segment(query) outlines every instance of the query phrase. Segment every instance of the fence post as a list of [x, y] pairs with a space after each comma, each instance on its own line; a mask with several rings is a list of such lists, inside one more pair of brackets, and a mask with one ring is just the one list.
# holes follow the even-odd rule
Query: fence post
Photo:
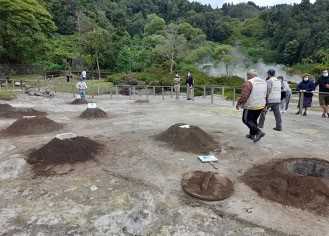
[[133, 90], [133, 98], [135, 98], [136, 94], [136, 87], [134, 85]]
[[117, 96], [119, 94], [118, 87], [118, 86], [115, 87], [116, 91], [115, 92]]
[[132, 92], [132, 88], [130, 86], [129, 88], [129, 99], [131, 99]]
[[100, 89], [101, 88], [97, 87], [97, 96], [101, 95], [100, 94]]
[[164, 88], [163, 86], [161, 92], [162, 90], [162, 100], [164, 100]]
[[233, 88], [233, 107], [235, 107], [236, 95], [236, 88]]
[[206, 86], [204, 86], [203, 89], [203, 98], [207, 97], [206, 96]]
[[222, 96], [225, 97], [225, 87], [222, 87]]
[[173, 98], [173, 86], [171, 86], [171, 98]]
[[148, 86], [145, 87], [146, 99], [149, 100], [149, 95]]
[[153, 95], [156, 96], [156, 89], [154, 85], [153, 88]]
[[110, 99], [114, 98], [113, 97], [113, 87], [111, 87], [110, 90]]
[[302, 110], [303, 112], [304, 102], [304, 91], [301, 91], [300, 95], [299, 106], [299, 112], [301, 116], [303, 115], [302, 112], [303, 114]]
[[211, 87], [211, 104], [215, 103], [214, 102], [214, 87]]

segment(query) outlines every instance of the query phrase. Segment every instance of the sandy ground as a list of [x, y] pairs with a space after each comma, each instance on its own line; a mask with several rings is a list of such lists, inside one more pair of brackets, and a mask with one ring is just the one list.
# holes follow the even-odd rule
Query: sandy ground
[[[267, 162], [272, 159], [295, 157], [311, 157], [329, 160], [328, 151], [329, 120], [320, 119], [320, 113], [313, 112], [307, 117], [294, 116], [293, 111], [284, 115], [284, 132], [278, 133], [272, 130], [274, 123], [273, 114], [268, 115], [265, 131], [267, 135], [260, 143], [254, 144], [245, 138], [247, 130], [241, 121], [241, 113], [234, 110], [231, 103], [216, 99], [216, 104], [209, 105], [210, 98], [200, 98], [193, 102], [183, 100], [177, 101], [170, 99], [162, 101], [161, 97], [152, 97], [149, 104], [137, 104], [125, 97], [113, 97], [103, 96], [92, 99], [103, 109], [109, 113], [110, 119], [94, 121], [88, 121], [77, 118], [86, 107], [85, 105], [69, 105], [73, 95], [57, 94], [56, 98], [50, 99], [22, 95], [10, 103], [15, 106], [25, 106], [48, 112], [51, 119], [65, 124], [65, 128], [59, 132], [36, 136], [27, 136], [16, 138], [0, 138], [0, 235], [40, 235], [143, 235], [210, 236], [299, 235], [322, 236], [329, 235], [329, 218], [317, 216], [305, 211], [288, 207], [262, 199], [238, 179], [242, 174], [255, 164]], [[191, 198], [183, 193], [180, 184], [182, 174], [191, 170], [205, 170], [214, 171], [214, 167], [199, 162], [196, 155], [180, 152], [175, 152], [167, 145], [153, 140], [152, 136], [179, 122], [183, 122], [201, 127], [222, 143], [222, 152], [216, 154], [219, 159], [217, 171], [234, 181], [235, 191], [233, 197], [221, 202], [208, 203]], [[46, 178], [35, 177], [24, 159], [31, 149], [40, 147], [52, 139], [57, 133], [72, 132], [95, 139], [106, 144], [106, 150], [97, 157], [97, 161], [74, 166], [74, 171], [65, 175]], [[1, 119], [0, 130], [11, 124], [14, 120]]]

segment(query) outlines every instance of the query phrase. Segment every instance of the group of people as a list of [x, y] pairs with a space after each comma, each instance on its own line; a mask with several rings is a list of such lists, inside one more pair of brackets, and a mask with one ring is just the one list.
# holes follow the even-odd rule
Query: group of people
[[[192, 75], [191, 72], [188, 72], [185, 83], [187, 88], [187, 100], [193, 100], [194, 94], [193, 95], [194, 87], [194, 80]], [[180, 95], [181, 78], [177, 72], [176, 71], [176, 75], [174, 79], [174, 88], [176, 96], [176, 99], [179, 99]]]
[[[267, 72], [268, 76], [265, 80], [257, 76], [257, 71], [253, 70], [248, 71], [247, 76], [247, 81], [243, 84], [241, 94], [236, 106], [237, 109], [243, 108], [243, 122], [249, 129], [249, 133], [246, 137], [258, 143], [266, 134], [260, 129], [264, 128], [266, 115], [269, 110], [273, 111], [276, 123], [275, 131], [282, 131], [282, 119], [281, 114], [287, 111], [291, 95], [291, 89], [288, 83], [282, 76], [276, 77], [276, 72], [272, 69]], [[310, 75], [306, 74], [303, 76], [303, 80], [297, 85], [297, 91], [300, 95], [299, 103], [298, 107], [303, 107], [304, 111], [303, 115], [307, 116], [307, 110], [312, 104], [313, 93], [318, 85], [320, 94], [319, 96], [320, 104], [323, 110], [322, 118], [329, 117], [328, 109], [329, 103], [329, 77], [328, 72], [326, 69], [316, 83], [310, 79]], [[300, 110], [295, 114], [300, 114]]]

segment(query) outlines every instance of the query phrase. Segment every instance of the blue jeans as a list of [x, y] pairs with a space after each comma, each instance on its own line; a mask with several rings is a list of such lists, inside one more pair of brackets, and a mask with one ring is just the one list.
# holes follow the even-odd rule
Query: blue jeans
[[86, 91], [81, 89], [80, 88], [79, 92], [81, 99], [85, 99], [86, 95]]

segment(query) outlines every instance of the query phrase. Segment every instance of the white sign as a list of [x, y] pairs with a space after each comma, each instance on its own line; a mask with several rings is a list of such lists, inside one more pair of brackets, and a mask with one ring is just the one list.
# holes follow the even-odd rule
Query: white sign
[[95, 103], [88, 103], [88, 109], [93, 109], [97, 108], [97, 104]]
[[198, 156], [198, 158], [201, 162], [205, 163], [212, 162], [217, 162], [218, 160], [215, 156], [211, 155], [207, 156]]
[[190, 128], [190, 125], [181, 125], [183, 126], [179, 126], [179, 128], [183, 128], [188, 129]]
[[37, 117], [35, 116], [23, 116], [23, 119], [31, 119]]
[[81, 96], [78, 94], [76, 94], [75, 97], [77, 99], [81, 99]]
[[77, 137], [77, 135], [73, 133], [62, 133], [64, 134], [60, 134], [56, 135], [56, 138], [62, 140], [69, 139]]

